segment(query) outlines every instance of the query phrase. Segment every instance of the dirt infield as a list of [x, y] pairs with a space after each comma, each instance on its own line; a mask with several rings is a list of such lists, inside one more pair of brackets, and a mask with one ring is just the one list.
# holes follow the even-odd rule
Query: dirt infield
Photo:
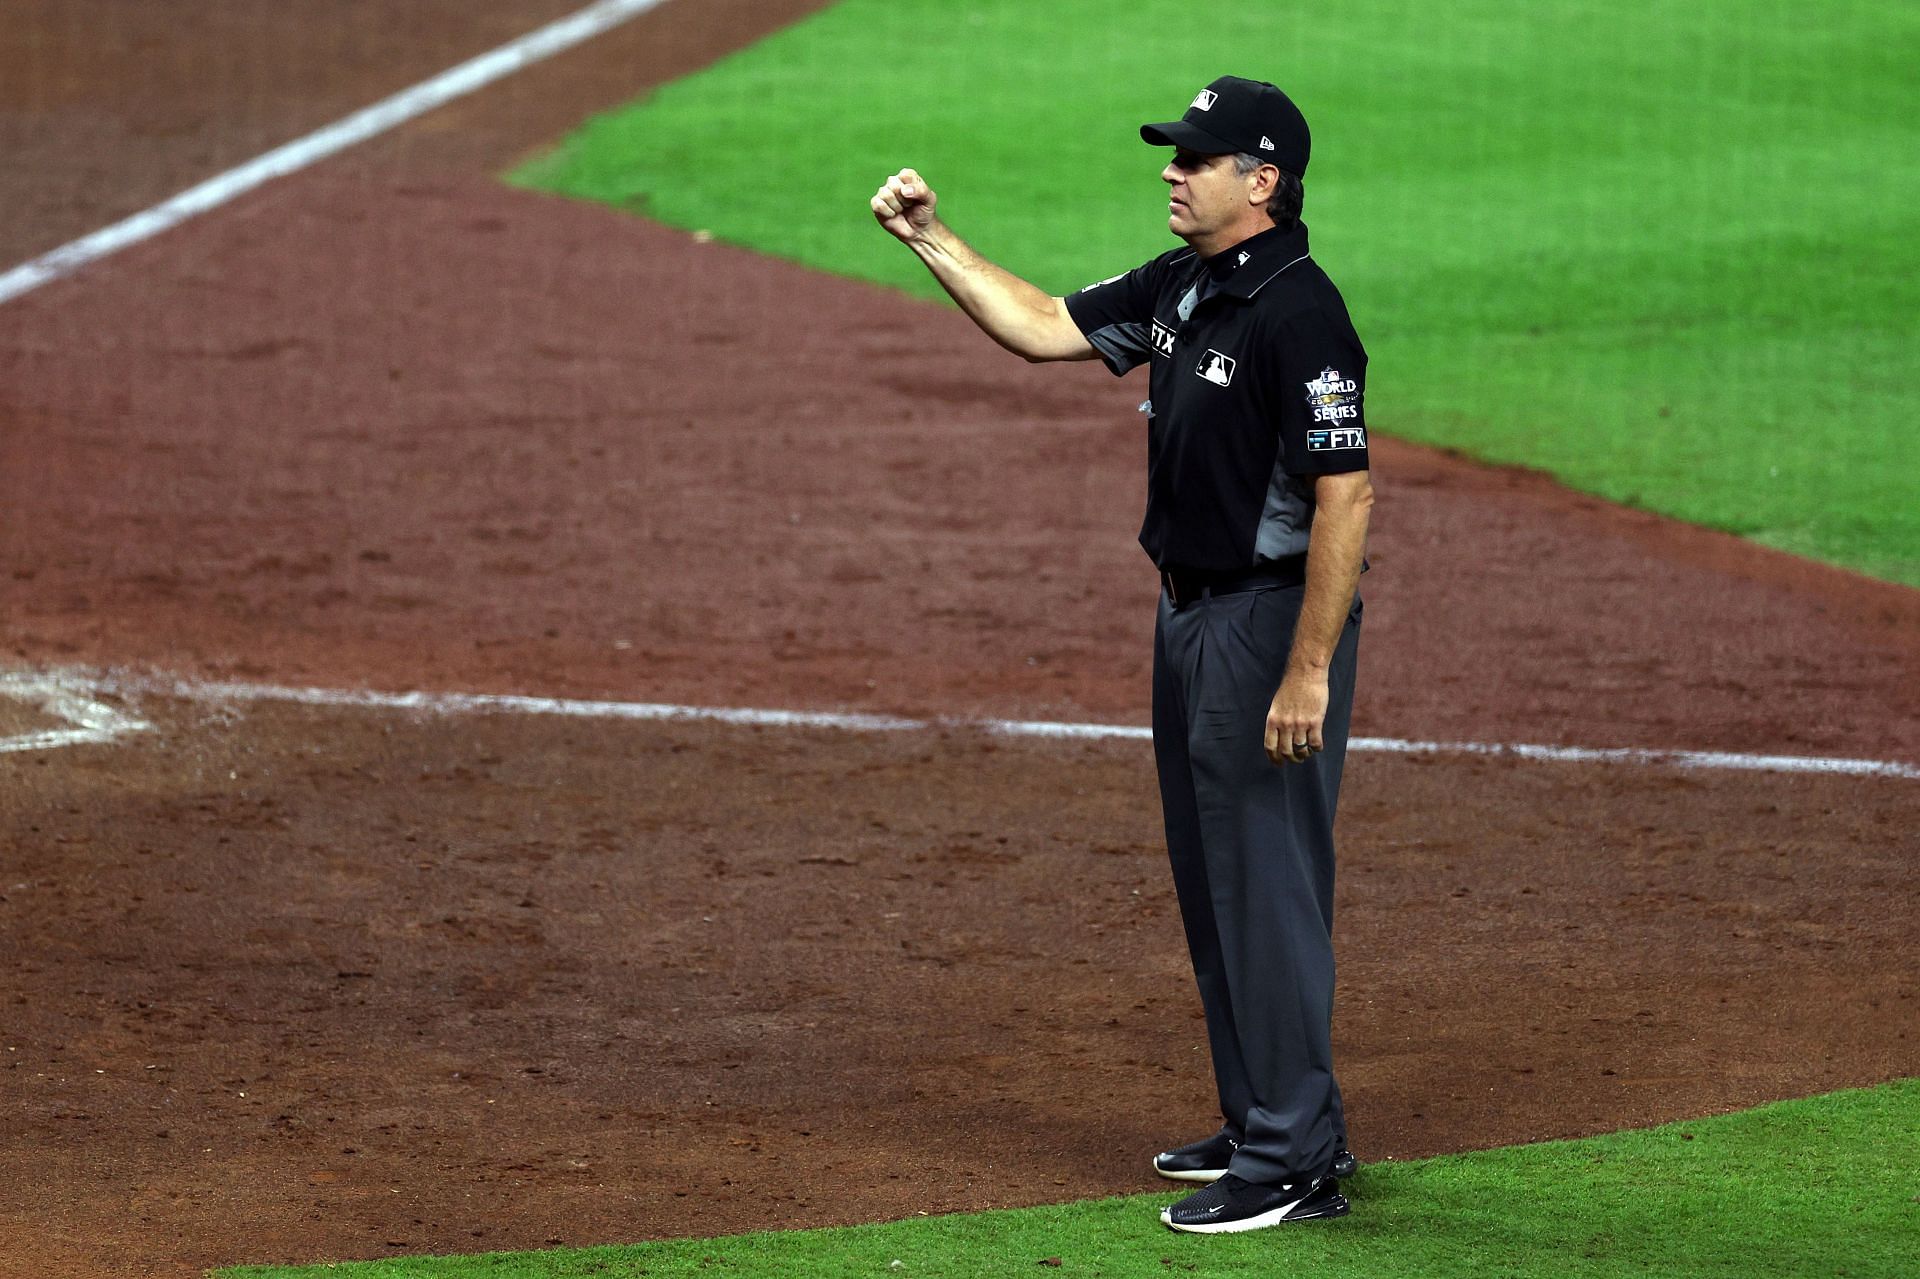
[[[0, 756], [1, 1158], [32, 1173], [0, 1193], [0, 1275], [174, 1275], [222, 1262], [518, 1247], [860, 1220], [1150, 1188], [1142, 1155], [1209, 1122], [1204, 1050], [1155, 829], [1149, 757], [1139, 745], [1019, 744], [966, 733], [850, 734], [193, 704], [143, 698], [155, 730], [112, 745]], [[1131, 539], [1142, 488], [1134, 390], [1091, 367], [1032, 369], [1001, 356], [957, 315], [593, 208], [501, 188], [487, 173], [580, 118], [809, 8], [733, 3], [661, 11], [393, 136], [0, 308], [0, 636], [11, 666], [119, 664], [284, 682], [1144, 722], [1152, 579]], [[1914, 783], [1360, 755], [1343, 812], [1338, 1045], [1359, 1154], [1369, 1160], [1590, 1132], [1920, 1072], [1912, 963]], [[1568, 494], [1543, 479], [1383, 441], [1357, 733], [1920, 759], [1920, 595]], [[211, 156], [296, 133], [573, 6], [529, 3], [445, 23], [230, 129], [231, 102], [184, 73], [155, 82], [178, 146], [66, 123], [124, 190], [55, 166], [68, 197], [0, 183], [11, 261], [196, 178]], [[326, 51], [364, 23], [342, 2], [290, 43]], [[0, 701], [0, 733], [46, 727], [33, 710]], [[67, 85], [109, 69], [76, 56]]]
[[[519, 1247], [875, 1219], [1153, 1188], [1145, 1155], [1211, 1120], [1204, 1040], [1158, 845], [1149, 753], [1140, 743], [1065, 747], [938, 733], [869, 736], [488, 717], [420, 721], [390, 714], [258, 707], [231, 712], [150, 702], [159, 734], [36, 760], [7, 819], [8, 1039], [0, 1102], [24, 1120], [5, 1155], [37, 1176], [6, 1233], [44, 1258], [50, 1229], [72, 1273], [170, 1273], [217, 1261]], [[1913, 900], [1893, 811], [1913, 785], [1370, 758], [1353, 770], [1340, 897], [1340, 1050], [1357, 1148], [1369, 1160], [1597, 1131], [1912, 1073], [1919, 1026], [1906, 967]]]

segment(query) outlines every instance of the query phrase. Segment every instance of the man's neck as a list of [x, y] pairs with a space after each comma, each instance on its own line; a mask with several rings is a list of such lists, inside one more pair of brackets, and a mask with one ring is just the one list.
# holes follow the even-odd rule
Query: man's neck
[[1273, 227], [1274, 223], [1262, 214], [1257, 221], [1245, 220], [1230, 227], [1209, 234], [1183, 237], [1202, 259], [1209, 259]]

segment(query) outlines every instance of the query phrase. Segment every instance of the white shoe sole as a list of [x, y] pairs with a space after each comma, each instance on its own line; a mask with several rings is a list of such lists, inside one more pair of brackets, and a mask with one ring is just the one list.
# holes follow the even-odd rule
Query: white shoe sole
[[1162, 1170], [1156, 1161], [1154, 1169], [1157, 1174], [1169, 1180], [1192, 1183], [1209, 1184], [1218, 1180], [1226, 1174], [1226, 1169], [1213, 1170], [1173, 1171]]
[[[1171, 1207], [1161, 1209], [1160, 1218], [1163, 1224], [1176, 1232], [1205, 1234], [1245, 1232], [1275, 1226], [1288, 1222], [1288, 1215], [1303, 1201], [1294, 1201], [1253, 1217], [1233, 1221], [1210, 1224], [1206, 1223], [1178, 1224], [1171, 1219]], [[1340, 1210], [1297, 1219], [1301, 1221], [1318, 1220], [1345, 1215], [1347, 1210], [1346, 1201], [1342, 1197]]]

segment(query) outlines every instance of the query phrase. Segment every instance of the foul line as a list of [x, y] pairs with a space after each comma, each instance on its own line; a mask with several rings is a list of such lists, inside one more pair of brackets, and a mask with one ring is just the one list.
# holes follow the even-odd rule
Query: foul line
[[601, 0], [594, 4], [197, 185], [161, 203], [0, 274], [0, 305], [85, 265], [158, 234], [272, 180], [294, 172], [600, 34], [658, 5], [662, 0]]
[[127, 733], [148, 730], [146, 722], [87, 696], [94, 691], [85, 680], [67, 676], [0, 672], [0, 696], [24, 702], [73, 727], [45, 730], [0, 738], [0, 753], [41, 750], [84, 744], [106, 742]]
[[[952, 728], [979, 730], [1008, 736], [1089, 740], [1151, 740], [1150, 728], [1096, 723], [947, 718], [928, 719], [857, 713], [836, 713], [465, 693], [391, 692], [194, 681], [155, 675], [107, 674], [65, 671], [37, 678], [68, 690], [134, 696], [148, 694], [202, 702], [285, 702], [316, 706], [410, 710], [434, 714], [501, 713], [650, 721], [700, 721], [749, 726], [891, 732]], [[1648, 765], [1693, 769], [1784, 772], [1920, 780], [1920, 765], [1867, 759], [1755, 754], [1715, 751], [1606, 748], [1367, 737], [1355, 737], [1348, 742], [1351, 751], [1405, 754], [1458, 754], [1518, 758], [1532, 761]]]

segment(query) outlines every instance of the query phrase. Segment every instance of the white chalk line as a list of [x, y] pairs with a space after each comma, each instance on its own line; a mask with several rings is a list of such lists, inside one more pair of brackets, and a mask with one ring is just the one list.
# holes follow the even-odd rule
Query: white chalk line
[[[501, 713], [644, 721], [700, 721], [745, 726], [879, 732], [969, 729], [1016, 737], [1091, 740], [1151, 740], [1150, 728], [1097, 723], [895, 716], [470, 693], [391, 692], [190, 680], [167, 676], [68, 670], [37, 678], [56, 681], [62, 689], [129, 696], [154, 695], [201, 702], [280, 702], [327, 707], [407, 710], [432, 714]], [[1701, 770], [1761, 771], [1920, 780], [1920, 765], [1868, 759], [1639, 748], [1606, 748], [1371, 737], [1356, 737], [1348, 741], [1351, 752], [1509, 757], [1533, 761], [1641, 765]]]
[[139, 213], [48, 252], [0, 274], [0, 305], [85, 265], [154, 236], [279, 177], [288, 175], [596, 36], [658, 5], [662, 0], [602, 0], [587, 7], [197, 185]]
[[108, 742], [124, 734], [147, 730], [147, 722], [94, 699], [90, 694], [99, 691], [86, 681], [59, 674], [0, 672], [0, 696], [20, 701], [72, 726], [67, 728], [42, 730], [0, 738], [0, 753], [44, 750], [67, 746]]

